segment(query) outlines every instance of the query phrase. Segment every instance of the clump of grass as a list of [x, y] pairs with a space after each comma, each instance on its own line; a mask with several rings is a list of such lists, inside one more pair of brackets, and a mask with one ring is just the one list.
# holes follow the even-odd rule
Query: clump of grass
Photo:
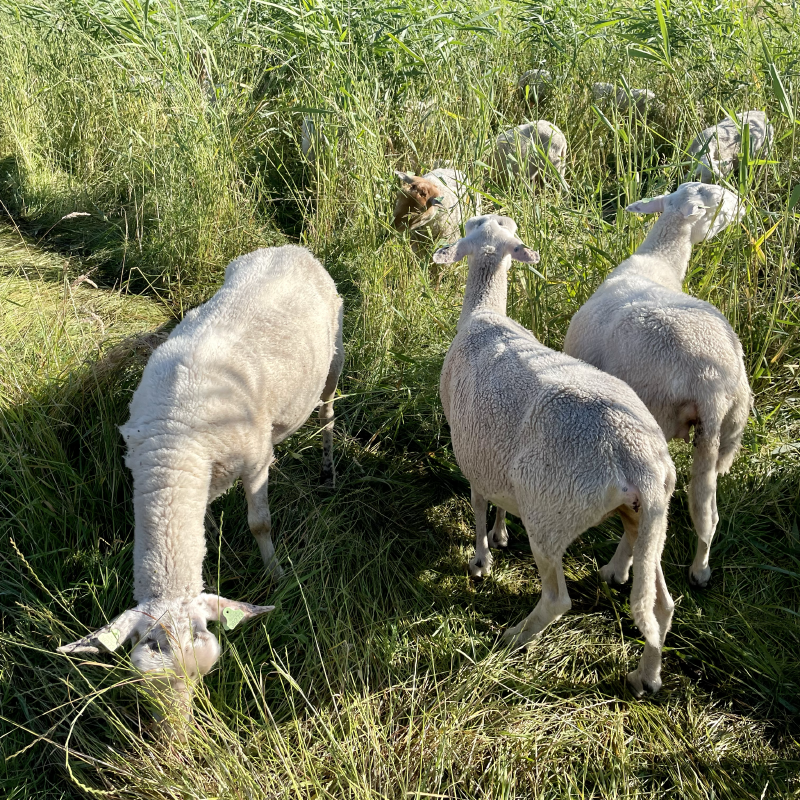
[[[498, 5], [409, 0], [387, 7], [369, 0], [281, 5], [4, 1], [0, 7], [0, 198], [25, 235], [0, 229], [0, 593], [4, 599], [0, 652], [0, 784], [10, 796], [63, 797], [101, 791], [113, 796], [400, 797], [768, 797], [796, 793], [800, 583], [800, 449], [796, 156], [797, 37], [784, 9], [691, 1]], [[467, 486], [453, 459], [437, 393], [438, 373], [460, 310], [466, 264], [437, 277], [390, 227], [394, 167], [424, 169], [445, 158], [466, 171], [485, 206], [514, 216], [523, 237], [543, 254], [538, 274], [517, 267], [510, 278], [509, 312], [551, 346], [559, 347], [573, 311], [642, 238], [646, 224], [619, 211], [630, 199], [671, 189], [687, 170], [682, 153], [696, 132], [734, 108], [765, 108], [776, 127], [776, 150], [732, 179], [751, 209], [742, 225], [695, 252], [688, 289], [722, 308], [743, 341], [757, 405], [733, 473], [720, 480], [713, 585], [701, 594], [684, 577], [694, 541], [686, 505], [687, 449], [673, 445], [679, 476], [663, 567], [678, 605], [667, 648], [663, 694], [642, 704], [626, 694], [622, 677], [638, 655], [638, 632], [628, 623], [627, 591], [608, 591], [595, 574], [616, 545], [616, 523], [588, 531], [564, 559], [575, 608], [525, 655], [506, 655], [498, 634], [534, 606], [540, 589], [523, 530], [512, 520], [512, 542], [489, 581], [473, 586], [465, 569], [473, 536]], [[130, 606], [133, 518], [118, 426], [147, 354], [125, 338], [146, 336], [215, 290], [229, 257], [261, 243], [303, 241], [324, 259], [345, 298], [347, 360], [337, 407], [338, 491], [318, 492], [319, 432], [313, 421], [282, 447], [272, 478], [271, 507], [286, 581], [269, 584], [247, 528], [244, 494], [236, 487], [210, 509], [206, 584], [228, 596], [279, 606], [266, 621], [229, 635], [218, 667], [199, 690], [196, 721], [185, 745], [162, 743], [124, 654], [80, 663], [54, 653], [56, 645]], [[492, 185], [482, 165], [496, 132], [537, 116], [552, 119], [568, 136], [571, 195]], [[641, 119], [592, 104], [593, 80], [654, 88], [664, 103], [663, 119]], [[515, 93], [518, 74], [541, 63], [562, 80], [549, 100], [531, 108]], [[328, 142], [313, 165], [299, 156], [299, 126], [303, 114], [315, 116]]]

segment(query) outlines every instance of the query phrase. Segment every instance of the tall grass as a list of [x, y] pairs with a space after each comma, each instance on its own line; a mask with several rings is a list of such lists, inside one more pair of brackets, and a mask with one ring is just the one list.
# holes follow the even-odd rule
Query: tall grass
[[[0, 783], [7, 797], [354, 797], [617, 797], [733, 798], [797, 796], [800, 626], [800, 385], [797, 108], [800, 23], [789, 5], [680, 0], [472, 4], [456, 0], [424, 0], [279, 3], [0, 0], [0, 196], [8, 224], [0, 230], [0, 688]], [[635, 702], [622, 680], [641, 646], [629, 621], [627, 592], [606, 589], [595, 572], [612, 554], [619, 527], [612, 521], [588, 532], [564, 559], [574, 609], [525, 654], [507, 655], [498, 645], [499, 632], [533, 608], [540, 588], [523, 529], [512, 521], [512, 545], [483, 584], [470, 584], [465, 567], [473, 538], [467, 487], [453, 459], [437, 393], [438, 373], [460, 309], [466, 264], [439, 275], [391, 229], [394, 168], [422, 170], [445, 158], [465, 170], [485, 206], [514, 216], [526, 241], [543, 253], [537, 273], [518, 266], [510, 277], [509, 313], [558, 348], [571, 316], [606, 274], [635, 248], [650, 223], [621, 212], [631, 200], [672, 189], [688, 169], [684, 151], [696, 132], [733, 110], [765, 108], [776, 129], [775, 149], [731, 177], [750, 209], [743, 223], [695, 251], [686, 288], [720, 307], [741, 337], [757, 400], [741, 455], [719, 487], [720, 524], [712, 555], [713, 584], [705, 593], [691, 589], [684, 575], [695, 543], [686, 503], [688, 447], [672, 446], [679, 472], [663, 566], [678, 607], [667, 643], [664, 690], [653, 701]], [[285, 580], [269, 583], [247, 529], [244, 496], [237, 486], [209, 513], [206, 583], [227, 596], [278, 605], [267, 621], [223, 636], [223, 658], [198, 693], [196, 721], [185, 744], [162, 742], [124, 655], [78, 662], [55, 653], [55, 647], [130, 606], [132, 543], [130, 488], [117, 431], [147, 355], [147, 335], [215, 291], [229, 258], [245, 249], [287, 241], [304, 242], [325, 261], [345, 298], [347, 361], [337, 404], [338, 491], [324, 496], [315, 485], [321, 448], [312, 422], [282, 447], [272, 480], [271, 504]], [[490, 141], [499, 130], [539, 116], [553, 120], [568, 136], [570, 193], [493, 185], [484, 166]], [[642, 118], [592, 102], [592, 81], [652, 88], [664, 102], [663, 114]], [[560, 80], [552, 96], [532, 107], [515, 90], [522, 70], [547, 67]], [[314, 164], [300, 156], [300, 120], [310, 114], [326, 139]]]

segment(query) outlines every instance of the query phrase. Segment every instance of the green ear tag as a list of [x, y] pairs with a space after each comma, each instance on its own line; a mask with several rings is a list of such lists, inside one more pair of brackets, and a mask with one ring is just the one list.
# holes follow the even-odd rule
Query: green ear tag
[[245, 616], [243, 611], [240, 609], [232, 607], [225, 607], [222, 613], [223, 617], [222, 622], [223, 628], [228, 631], [233, 630]]
[[97, 636], [98, 641], [107, 651], [112, 652], [119, 647], [119, 631], [116, 629], [110, 629]]

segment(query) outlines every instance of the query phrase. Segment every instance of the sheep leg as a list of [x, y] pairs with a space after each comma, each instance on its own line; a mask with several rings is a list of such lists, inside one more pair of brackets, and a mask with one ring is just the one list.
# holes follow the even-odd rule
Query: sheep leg
[[716, 467], [719, 447], [718, 437], [707, 437], [704, 433], [703, 426], [696, 426], [694, 440], [695, 448], [690, 485], [688, 489], [689, 507], [690, 513], [698, 538], [696, 554], [689, 571], [690, 584], [698, 588], [705, 588], [708, 584], [711, 574], [709, 563], [710, 549], [718, 521], [718, 515], [716, 501]]
[[638, 534], [638, 513], [624, 506], [619, 509], [623, 527], [623, 534], [613, 557], [606, 565], [599, 570], [601, 579], [609, 585], [624, 585], [628, 580], [633, 559], [633, 550]]
[[477, 578], [488, 577], [491, 573], [493, 558], [489, 546], [487, 531], [487, 500], [472, 487], [471, 492], [471, 501], [475, 517], [476, 529], [476, 545], [475, 554], [469, 563], [469, 571], [471, 576]]
[[337, 384], [343, 367], [344, 359], [342, 337], [342, 310], [340, 309], [336, 344], [336, 348], [321, 397], [322, 403], [319, 410], [319, 420], [322, 426], [323, 455], [320, 476], [321, 485], [333, 488], [335, 485], [335, 469], [333, 453], [333, 437], [334, 419], [333, 401]]
[[505, 509], [498, 506], [496, 510], [494, 525], [489, 535], [489, 546], [495, 548], [506, 548], [508, 544], [508, 533], [506, 525], [506, 513]]
[[674, 604], [667, 587], [660, 562], [657, 567], [656, 582], [656, 596], [654, 608], [655, 617], [658, 624], [658, 631], [653, 633], [646, 637], [644, 650], [636, 670], [628, 674], [627, 679], [635, 695], [639, 697], [646, 693], [655, 694], [661, 687], [661, 654], [667, 633], [671, 624], [674, 608]]
[[548, 556], [531, 543], [531, 547], [540, 575], [542, 587], [541, 598], [532, 612], [519, 624], [507, 630], [503, 637], [516, 648], [523, 647], [532, 639], [537, 636], [550, 624], [558, 619], [571, 608], [571, 602], [566, 585], [561, 557], [554, 559]]
[[283, 577], [283, 571], [277, 560], [271, 534], [271, 517], [268, 502], [268, 466], [246, 477], [243, 482], [248, 504], [248, 523], [251, 531], [256, 540], [264, 563], [268, 573], [275, 579]]

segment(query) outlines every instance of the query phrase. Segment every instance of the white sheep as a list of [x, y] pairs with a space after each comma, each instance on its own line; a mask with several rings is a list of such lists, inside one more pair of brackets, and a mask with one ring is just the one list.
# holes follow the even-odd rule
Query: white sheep
[[437, 167], [422, 176], [416, 176], [400, 171], [394, 173], [401, 183], [397, 194], [394, 212], [393, 225], [397, 231], [411, 231], [411, 243], [415, 253], [423, 242], [453, 242], [459, 238], [463, 220], [474, 213], [480, 213], [480, 195], [470, 190], [467, 178], [463, 172], [449, 167]]
[[637, 696], [660, 688], [661, 651], [674, 609], [659, 562], [667, 531], [667, 507], [676, 477], [661, 430], [640, 399], [626, 384], [578, 360], [544, 347], [529, 331], [506, 316], [507, 274], [512, 259], [535, 264], [539, 257], [516, 237], [517, 225], [507, 217], [488, 215], [467, 221], [465, 238], [434, 253], [434, 260], [445, 264], [469, 257], [469, 268], [465, 296], [456, 335], [445, 358], [440, 381], [440, 396], [450, 428], [455, 457], [470, 486], [476, 521], [476, 555], [470, 562], [470, 574], [479, 577], [490, 574], [492, 560], [486, 528], [487, 501], [518, 515], [525, 526], [542, 584], [541, 599], [531, 614], [504, 635], [521, 647], [571, 608], [562, 565], [564, 551], [582, 532], [619, 510], [633, 557], [634, 581], [630, 604], [633, 617], [646, 640], [639, 667], [627, 677]]
[[223, 285], [207, 303], [189, 312], [149, 360], [130, 405], [130, 419], [120, 429], [127, 445], [126, 463], [133, 475], [135, 528], [134, 541], [134, 596], [137, 604], [91, 634], [58, 650], [68, 653], [111, 651], [130, 638], [135, 644], [130, 656], [135, 667], [151, 679], [147, 684], [172, 689], [172, 696], [184, 714], [190, 714], [191, 681], [208, 672], [219, 657], [219, 641], [207, 629], [208, 621], [221, 621], [226, 628], [272, 610], [204, 593], [202, 567], [206, 550], [204, 520], [208, 504], [242, 478], [248, 506], [248, 522], [266, 566], [274, 574], [279, 572], [272, 541], [267, 480], [275, 446], [300, 427], [321, 399], [319, 417], [324, 426], [322, 480], [332, 484], [335, 478], [332, 450], [333, 398], [343, 361], [341, 300], [327, 271], [305, 248], [294, 246], [256, 250], [229, 263]]
[[763, 111], [752, 110], [735, 114], [735, 120], [728, 116], [715, 125], [705, 129], [694, 139], [687, 151], [693, 162], [689, 177], [698, 176], [703, 183], [710, 183], [716, 179], [725, 178], [738, 168], [744, 127], [748, 127], [749, 153], [751, 158], [763, 148], [769, 150], [774, 136], [774, 130]]
[[[694, 453], [689, 494], [689, 509], [698, 537], [697, 551], [689, 572], [691, 583], [703, 587], [710, 579], [709, 552], [718, 519], [716, 500], [716, 474], [728, 472], [739, 446], [752, 402], [741, 345], [725, 316], [712, 305], [682, 292], [693, 244], [709, 239], [742, 216], [745, 210], [736, 195], [718, 186], [693, 182], [681, 185], [674, 193], [631, 204], [626, 210], [636, 213], [662, 213], [636, 252], [613, 270], [588, 301], [573, 316], [564, 344], [564, 351], [622, 379], [636, 391], [660, 425], [666, 440], [681, 438], [689, 442], [690, 429], [694, 425]], [[621, 581], [626, 575], [627, 550], [616, 554], [607, 578]]]
[[561, 188], [568, 191], [569, 187], [565, 179], [567, 144], [565, 136], [555, 124], [546, 120], [537, 120], [505, 131], [497, 137], [494, 151], [490, 158], [490, 166], [503, 178], [524, 174], [532, 181], [543, 180], [547, 177], [554, 178], [561, 184]]

